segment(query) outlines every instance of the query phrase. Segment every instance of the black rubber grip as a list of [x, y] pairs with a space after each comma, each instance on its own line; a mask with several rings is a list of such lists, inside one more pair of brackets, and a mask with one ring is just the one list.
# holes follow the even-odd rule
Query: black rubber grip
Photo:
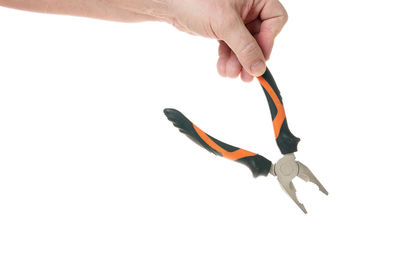
[[227, 158], [245, 165], [250, 169], [254, 177], [262, 175], [267, 176], [272, 165], [271, 161], [260, 155], [235, 147], [220, 141], [205, 133], [195, 125], [179, 111], [175, 109], [165, 109], [164, 112], [167, 117], [174, 125], [176, 127], [193, 141], [213, 154]]
[[[265, 73], [259, 78], [260, 83], [267, 98], [272, 118], [274, 122], [274, 126], [276, 141], [279, 148], [282, 154], [286, 154], [293, 153], [297, 151], [297, 146], [300, 140], [300, 139], [292, 134], [288, 126], [281, 95], [277, 85], [271, 73], [268, 68], [267, 68]], [[268, 84], [266, 86], [264, 83], [265, 80]], [[266, 88], [269, 84], [270, 88]], [[269, 90], [272, 89], [272, 91]]]

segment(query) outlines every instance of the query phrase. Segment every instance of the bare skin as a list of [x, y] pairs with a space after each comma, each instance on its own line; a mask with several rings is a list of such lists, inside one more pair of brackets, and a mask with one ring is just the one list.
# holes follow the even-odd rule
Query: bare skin
[[225, 77], [237, 78], [240, 74], [243, 81], [248, 82], [264, 73], [266, 67], [265, 63], [270, 56], [275, 38], [286, 23], [288, 17], [284, 8], [278, 0], [0, 0], [0, 5], [7, 7], [39, 12], [89, 17], [123, 22], [160, 21], [170, 23], [180, 30], [191, 34], [219, 40], [219, 57], [217, 65], [218, 72]]

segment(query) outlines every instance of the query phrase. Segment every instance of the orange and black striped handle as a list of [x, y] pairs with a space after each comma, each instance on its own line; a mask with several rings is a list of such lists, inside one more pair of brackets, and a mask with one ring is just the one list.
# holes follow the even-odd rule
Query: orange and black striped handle
[[165, 109], [164, 112], [167, 117], [180, 131], [186, 135], [193, 141], [210, 152], [223, 157], [246, 165], [252, 172], [254, 177], [262, 175], [267, 176], [272, 165], [272, 162], [262, 156], [224, 143], [216, 139], [204, 132], [195, 125], [180, 112], [174, 109]]
[[293, 153], [297, 151], [297, 146], [300, 140], [300, 139], [294, 136], [289, 129], [281, 96], [279, 90], [273, 77], [271, 73], [267, 68], [265, 73], [261, 76], [258, 79], [262, 87], [267, 98], [271, 113], [275, 135], [276, 141], [279, 148], [282, 154], [286, 154]]

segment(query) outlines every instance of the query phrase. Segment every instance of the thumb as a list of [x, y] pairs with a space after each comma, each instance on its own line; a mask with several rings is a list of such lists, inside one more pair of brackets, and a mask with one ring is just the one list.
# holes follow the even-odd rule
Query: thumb
[[222, 39], [231, 49], [236, 55], [239, 61], [245, 70], [252, 75], [257, 77], [262, 75], [266, 69], [265, 59], [262, 50], [256, 40], [248, 30], [240, 17], [236, 16], [237, 17], [232, 18], [230, 22], [225, 24], [226, 26], [221, 35]]

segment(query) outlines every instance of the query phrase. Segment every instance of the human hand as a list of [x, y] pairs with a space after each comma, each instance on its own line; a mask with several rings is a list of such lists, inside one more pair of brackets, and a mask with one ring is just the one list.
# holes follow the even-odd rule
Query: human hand
[[281, 30], [287, 20], [287, 14], [284, 8], [278, 0], [106, 0], [102, 1], [66, 0], [49, 1], [45, 0], [28, 0], [22, 1], [0, 0], [0, 5], [22, 9], [49, 13], [66, 14], [129, 22], [135, 22], [149, 20], [167, 21], [182, 31], [219, 40], [219, 57], [217, 65], [218, 71], [221, 75], [235, 78], [240, 74], [243, 81], [251, 81], [253, 77], [262, 75], [266, 69], [265, 62], [270, 56], [275, 38]]
[[169, 22], [179, 29], [188, 33], [207, 37], [219, 40], [219, 57], [217, 65], [218, 72], [225, 77], [237, 78], [240, 75], [243, 81], [250, 82], [254, 76], [260, 76], [264, 73], [266, 68], [265, 61], [269, 59], [275, 38], [282, 29], [288, 18], [287, 13], [281, 3], [277, 0], [170, 0], [169, 7]]

